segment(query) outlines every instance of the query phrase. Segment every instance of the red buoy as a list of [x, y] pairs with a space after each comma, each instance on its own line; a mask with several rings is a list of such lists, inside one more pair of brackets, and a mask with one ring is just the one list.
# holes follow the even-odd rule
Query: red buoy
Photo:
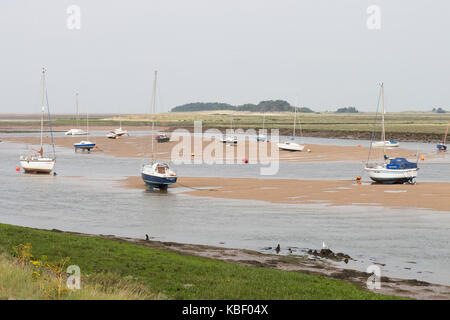
[[245, 163], [248, 163], [248, 159], [244, 158], [241, 160]]
[[15, 169], [17, 173], [18, 172], [20, 171], [20, 167], [18, 166], [17, 165]]

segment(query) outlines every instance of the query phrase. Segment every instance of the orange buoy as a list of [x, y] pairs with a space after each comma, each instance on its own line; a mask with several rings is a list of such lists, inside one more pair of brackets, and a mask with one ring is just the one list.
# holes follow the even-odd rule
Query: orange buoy
[[20, 167], [18, 166], [17, 165], [15, 169], [17, 173], [18, 172], [20, 171]]
[[95, 147], [97, 150], [98, 146], [99, 145], [95, 145], [94, 149]]
[[356, 179], [357, 181], [361, 181], [362, 177], [361, 179], [361, 176], [357, 176]]
[[424, 161], [424, 157], [421, 157], [421, 160]]
[[358, 144], [359, 149], [361, 146], [361, 144]]

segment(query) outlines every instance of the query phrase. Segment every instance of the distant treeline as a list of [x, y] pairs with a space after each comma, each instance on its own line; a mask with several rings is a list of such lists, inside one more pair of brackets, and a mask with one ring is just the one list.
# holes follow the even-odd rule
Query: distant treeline
[[[188, 112], [203, 111], [226, 110], [238, 111], [261, 112], [279, 112], [294, 111], [295, 107], [290, 105], [287, 101], [281, 100], [269, 100], [265, 101], [262, 101], [257, 104], [246, 104], [238, 106], [234, 106], [229, 104], [216, 102], [212, 103], [205, 103], [199, 102], [186, 104], [175, 107], [170, 111], [175, 112]], [[297, 112], [310, 113], [315, 112], [309, 108], [305, 107], [297, 107]]]

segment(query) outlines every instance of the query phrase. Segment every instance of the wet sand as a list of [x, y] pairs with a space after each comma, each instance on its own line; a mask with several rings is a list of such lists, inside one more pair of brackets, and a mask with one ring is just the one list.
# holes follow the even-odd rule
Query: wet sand
[[[279, 160], [285, 162], [291, 161], [298, 162], [344, 161], [355, 161], [362, 162], [367, 160], [369, 148], [357, 146], [330, 146], [311, 144], [306, 144], [305, 150], [301, 152], [278, 151], [277, 146], [273, 143], [261, 142], [252, 144], [256, 149], [249, 149], [249, 141], [239, 141], [237, 146], [229, 146], [217, 141], [213, 142], [204, 138], [201, 142], [203, 153], [203, 161], [211, 160], [217, 156], [215, 151], [207, 152], [205, 148], [215, 142], [217, 150], [222, 150], [222, 156], [217, 158], [239, 162], [245, 158], [249, 161], [268, 161], [271, 156], [272, 150], [274, 150], [274, 155], [279, 152]], [[146, 136], [124, 136], [117, 139], [109, 139], [105, 137], [91, 137], [90, 141], [97, 143], [98, 148], [93, 151], [101, 153], [118, 157], [129, 157], [134, 158], [149, 157], [151, 148], [151, 135]], [[155, 143], [155, 158], [162, 160], [173, 160], [172, 151], [175, 155], [175, 148], [179, 142], [175, 141], [171, 141], [166, 143]], [[55, 137], [55, 145], [73, 149], [73, 144], [85, 139], [84, 136]], [[392, 157], [402, 157], [414, 160], [418, 157], [415, 151], [398, 148], [387, 150], [387, 154]], [[2, 140], [38, 146], [40, 139], [37, 137], [6, 137]], [[191, 160], [191, 153], [195, 154], [194, 139], [190, 139], [191, 150], [189, 150], [183, 155], [179, 153], [179, 157], [187, 160]], [[381, 149], [373, 149], [371, 159], [382, 159], [383, 154]], [[422, 154], [426, 159], [436, 157], [436, 154]], [[200, 138], [196, 138], [198, 143], [200, 146]]]
[[[248, 200], [268, 201], [274, 203], [299, 204], [323, 204], [333, 206], [346, 206], [350, 205], [369, 206], [381, 206], [395, 208], [405, 208], [428, 209], [438, 211], [450, 211], [450, 183], [418, 183], [414, 185], [383, 185], [367, 183], [358, 184], [354, 181], [299, 180], [287, 179], [268, 179], [232, 178], [180, 177], [174, 188], [180, 187], [189, 188], [185, 193], [195, 196]], [[118, 180], [120, 187], [145, 189], [146, 187], [140, 177], [129, 177], [124, 180]]]

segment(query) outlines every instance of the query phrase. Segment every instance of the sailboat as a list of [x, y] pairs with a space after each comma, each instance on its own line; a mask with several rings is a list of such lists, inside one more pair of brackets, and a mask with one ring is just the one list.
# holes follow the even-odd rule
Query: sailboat
[[[267, 136], [263, 134], [258, 134], [258, 136], [256, 138], [257, 141], [261, 141], [263, 142], [267, 140]], [[265, 113], [263, 113], [263, 120], [262, 131], [264, 131], [265, 119]]]
[[[44, 124], [45, 102], [48, 105], [45, 76], [46, 72], [45, 67], [42, 72], [42, 96], [41, 119], [40, 144], [40, 149], [38, 150], [32, 149], [33, 152], [26, 156], [20, 156], [20, 164], [26, 173], [44, 173], [48, 174], [53, 170], [56, 160], [55, 152], [53, 143], [53, 157], [45, 157], [43, 147], [43, 130]], [[51, 124], [50, 119], [50, 113], [48, 109], [48, 115], [49, 123]], [[53, 142], [53, 137], [51, 125], [50, 125], [50, 131], [52, 135], [52, 144]]]
[[86, 140], [83, 140], [78, 143], [76, 143], [73, 145], [75, 149], [75, 151], [80, 150], [85, 150], [89, 151], [94, 148], [96, 147], [96, 143], [89, 141], [89, 117], [88, 112], [86, 115]]
[[[382, 122], [382, 130], [381, 141], [372, 142], [372, 147], [379, 147], [388, 148], [399, 147], [399, 142], [392, 140], [386, 140], [385, 127], [385, 117], [384, 102], [383, 105], [383, 109], [381, 115], [382, 119], [381, 124]], [[382, 83], [382, 87], [383, 89], [383, 85]], [[383, 91], [384, 93], [384, 88]]]
[[[237, 136], [229, 134], [224, 134], [220, 140], [223, 143], [231, 144], [232, 145], [236, 145], [238, 141]], [[230, 120], [230, 132], [233, 132], [233, 119], [231, 115]]]
[[127, 130], [123, 130], [122, 128], [121, 121], [121, 114], [119, 118], [120, 124], [119, 128], [118, 128], [113, 131], [115, 135], [119, 137], [126, 134], [127, 135], [129, 135]]
[[[410, 162], [404, 158], [389, 158], [386, 153], [387, 144], [383, 144], [384, 161], [376, 163], [369, 163], [370, 155], [373, 144], [371, 143], [368, 160], [364, 168], [372, 180], [378, 183], [390, 184], [403, 183], [409, 183], [414, 184], [419, 168], [417, 167], [417, 163]], [[381, 84], [380, 92], [382, 107], [382, 114], [384, 114], [384, 83]], [[383, 125], [383, 129], [382, 140], [384, 140], [384, 122]]]
[[446, 139], [447, 137], [450, 125], [450, 123], [448, 123], [445, 134], [444, 135], [444, 136], [442, 144], [437, 144], [437, 149], [440, 151], [447, 151]]
[[76, 95], [76, 100], [75, 98], [76, 104], [76, 127], [78, 128], [70, 129], [69, 131], [65, 132], [65, 135], [85, 135], [86, 133], [84, 130], [80, 129], [79, 128], [79, 120], [78, 101], [78, 92], [76, 92], [75, 97]]
[[295, 138], [296, 120], [296, 115], [297, 107], [294, 107], [294, 119], [293, 132], [293, 136], [288, 140], [284, 142], [280, 143], [277, 144], [279, 149], [281, 150], [292, 151], [303, 151], [303, 150], [305, 146], [297, 143], [293, 142]]
[[[151, 142], [152, 157], [150, 164], [143, 164], [141, 172], [141, 176], [146, 185], [151, 189], [156, 188], [163, 190], [167, 190], [168, 185], [175, 183], [177, 180], [177, 176], [175, 172], [171, 169], [168, 163], [156, 161], [155, 159], [154, 144], [154, 140], [152, 137]], [[154, 78], [152, 108], [153, 117], [152, 118], [152, 134], [154, 131], [154, 116], [156, 112], [156, 99], [157, 77], [157, 71], [155, 71]]]

